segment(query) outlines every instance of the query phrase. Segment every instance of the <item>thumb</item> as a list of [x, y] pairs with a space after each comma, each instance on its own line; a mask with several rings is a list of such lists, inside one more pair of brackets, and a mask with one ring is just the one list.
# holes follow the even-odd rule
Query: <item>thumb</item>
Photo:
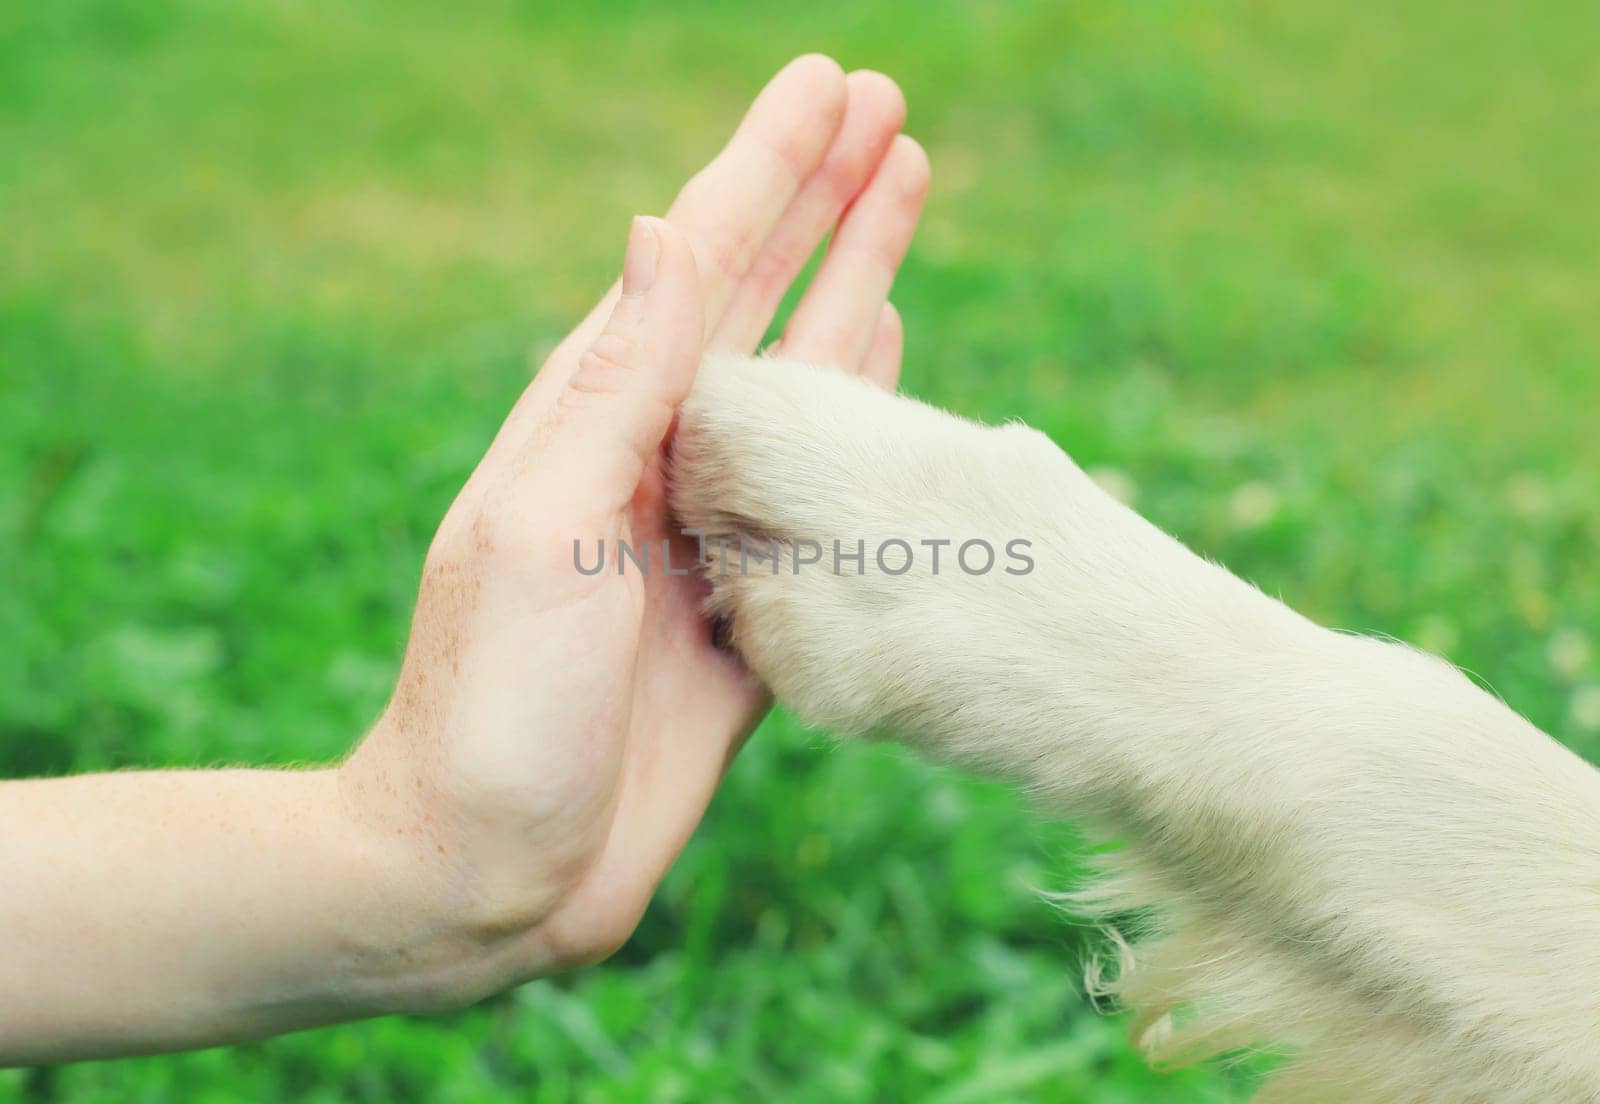
[[702, 352], [705, 322], [700, 285], [692, 250], [683, 235], [664, 220], [641, 216], [633, 219], [623, 269], [620, 295], [604, 329], [582, 353], [558, 400], [557, 434], [594, 464], [587, 470], [603, 475], [607, 492], [630, 498], [643, 471], [658, 450], [680, 404], [691, 387]]

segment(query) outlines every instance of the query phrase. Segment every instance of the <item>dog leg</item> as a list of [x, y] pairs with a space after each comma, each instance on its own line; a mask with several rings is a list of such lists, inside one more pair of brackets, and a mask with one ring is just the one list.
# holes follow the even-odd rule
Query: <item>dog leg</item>
[[673, 449], [673, 505], [684, 523], [709, 535], [711, 602], [749, 666], [805, 721], [844, 734], [884, 733], [948, 762], [1017, 780], [1058, 811], [1088, 818], [1131, 840], [1103, 879], [1071, 897], [1093, 916], [1150, 915], [1111, 973], [1092, 972], [1090, 983], [1135, 1010], [1135, 1039], [1153, 1060], [1185, 1060], [1243, 1047], [1284, 1046], [1294, 1057], [1263, 1089], [1262, 1099], [1329, 1102], [1600, 1101], [1600, 775], [1442, 662], [1398, 645], [1326, 631], [1190, 551], [1103, 493], [1045, 436], [1020, 426], [982, 427], [829, 370], [772, 360], [709, 359], [684, 409]]

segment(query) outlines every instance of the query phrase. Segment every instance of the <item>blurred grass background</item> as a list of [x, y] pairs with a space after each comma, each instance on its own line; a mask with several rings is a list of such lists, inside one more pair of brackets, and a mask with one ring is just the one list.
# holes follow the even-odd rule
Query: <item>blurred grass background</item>
[[[1445, 650], [1545, 728], [1593, 759], [1600, 751], [1600, 670], [1589, 642], [1600, 619], [1600, 158], [1595, 6], [1168, 2], [578, 5], [277, 0], [62, 0], [0, 9], [0, 777], [119, 767], [326, 760], [348, 747], [386, 698], [430, 531], [528, 373], [528, 350], [552, 344], [612, 276], [632, 211], [660, 211], [676, 183], [711, 154], [762, 80], [792, 54], [817, 48], [900, 79], [936, 173], [927, 218], [894, 296], [908, 323], [907, 390], [978, 417], [1030, 419], [1166, 528], [1320, 619]], [[1223, 1101], [1240, 1091], [1225, 1074], [1149, 1075], [1075, 988], [1088, 939], [1033, 894], [1073, 876], [1071, 831], [1040, 823], [1014, 794], [922, 766], [890, 750], [833, 746], [777, 717], [755, 738], [634, 940], [610, 965], [530, 986], [457, 1016], [377, 1021], [196, 1055], [0, 1073], [0, 1101], [995, 1101]]]

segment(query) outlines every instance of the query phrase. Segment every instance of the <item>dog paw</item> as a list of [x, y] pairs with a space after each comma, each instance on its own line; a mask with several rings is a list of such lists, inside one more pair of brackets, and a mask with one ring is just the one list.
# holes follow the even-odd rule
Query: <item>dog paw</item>
[[731, 625], [731, 642], [754, 672], [804, 721], [840, 733], [924, 729], [962, 709], [962, 690], [1000, 660], [994, 640], [1010, 645], [1006, 611], [1028, 603], [1021, 590], [1032, 567], [1026, 509], [1011, 508], [1039, 483], [1039, 469], [1065, 459], [1045, 437], [1025, 428], [979, 426], [831, 369], [764, 358], [709, 358], [681, 412], [672, 454], [672, 503], [680, 525], [699, 534], [712, 611]]

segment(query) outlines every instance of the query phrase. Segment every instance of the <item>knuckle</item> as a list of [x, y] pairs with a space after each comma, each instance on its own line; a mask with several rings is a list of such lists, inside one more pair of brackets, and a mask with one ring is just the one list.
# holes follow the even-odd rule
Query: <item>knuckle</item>
[[755, 257], [757, 243], [748, 229], [741, 227], [728, 227], [716, 233], [699, 237], [695, 255], [707, 255], [716, 271], [731, 280], [737, 280], [746, 272]]
[[839, 242], [834, 251], [839, 257], [838, 265], [852, 280], [867, 286], [884, 290], [890, 285], [904, 253], [904, 243], [897, 237], [888, 237], [875, 233], [859, 233]]
[[862, 179], [870, 169], [866, 152], [846, 158], [841, 158], [827, 166], [819, 178], [832, 208], [839, 211], [846, 209], [859, 191]]
[[784, 336], [785, 346], [799, 351], [796, 355], [807, 363], [846, 368], [850, 352], [857, 344], [856, 334], [851, 327], [835, 324], [812, 322], [796, 332], [786, 332]]
[[775, 305], [780, 301], [807, 258], [796, 256], [792, 251], [781, 246], [777, 246], [763, 251], [752, 263], [745, 279], [754, 289], [758, 301]]
[[782, 134], [764, 135], [751, 135], [752, 148], [757, 149], [771, 162], [778, 171], [796, 180], [803, 180], [811, 171], [814, 152], [814, 145], [807, 135]]
[[737, 280], [753, 261], [760, 243], [751, 229], [727, 220], [725, 216], [726, 199], [720, 157], [685, 185], [673, 207], [673, 221], [689, 240], [694, 255], [702, 273], [714, 272], [730, 280]]
[[607, 394], [622, 390], [633, 374], [640, 355], [640, 346], [630, 335], [608, 332], [600, 335], [580, 357], [577, 368], [569, 382], [570, 389], [582, 393]]

